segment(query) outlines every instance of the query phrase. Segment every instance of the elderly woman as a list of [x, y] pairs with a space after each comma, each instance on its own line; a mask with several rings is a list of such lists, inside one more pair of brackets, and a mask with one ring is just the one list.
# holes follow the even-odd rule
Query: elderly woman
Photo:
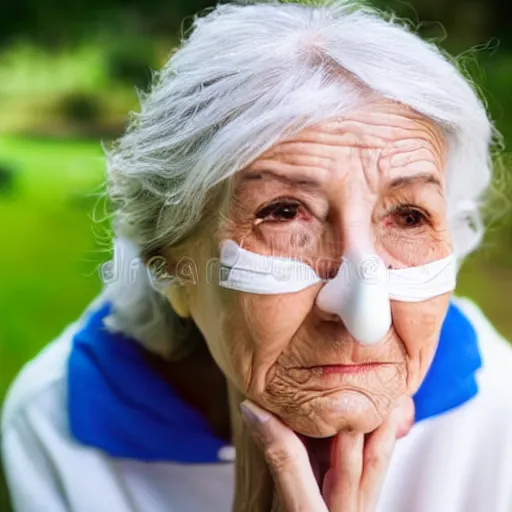
[[83, 314], [23, 370], [11, 390], [3, 412], [3, 457], [16, 512], [248, 511], [512, 512], [512, 351], [471, 301], [453, 297], [458, 266], [482, 239], [479, 208], [490, 181], [492, 126], [480, 100], [452, 61], [397, 22], [351, 4], [332, 2], [315, 6], [273, 3], [220, 6], [195, 21], [192, 32], [157, 77], [126, 133], [108, 153], [108, 194], [113, 206], [114, 259], [102, 268], [105, 289]]

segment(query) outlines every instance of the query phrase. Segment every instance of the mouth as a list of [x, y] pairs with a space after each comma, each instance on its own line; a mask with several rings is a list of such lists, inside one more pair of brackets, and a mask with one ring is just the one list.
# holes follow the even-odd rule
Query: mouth
[[361, 364], [342, 364], [324, 365], [316, 366], [309, 368], [315, 376], [319, 376], [337, 374], [355, 374], [364, 373], [369, 371], [373, 371], [385, 365], [384, 363], [365, 363]]
[[307, 385], [313, 388], [323, 389], [326, 386], [335, 385], [355, 379], [371, 380], [378, 375], [380, 380], [387, 378], [391, 378], [389, 372], [395, 373], [397, 369], [397, 364], [389, 361], [383, 362], [371, 362], [336, 364], [317, 364], [309, 366], [294, 367], [285, 369], [285, 374], [299, 385]]

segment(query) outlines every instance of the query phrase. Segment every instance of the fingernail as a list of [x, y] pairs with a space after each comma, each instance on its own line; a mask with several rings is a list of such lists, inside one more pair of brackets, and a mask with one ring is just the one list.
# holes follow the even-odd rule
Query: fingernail
[[266, 422], [270, 419], [271, 415], [259, 407], [249, 400], [245, 400], [240, 406], [241, 413], [244, 420], [248, 425], [253, 426], [261, 424]]

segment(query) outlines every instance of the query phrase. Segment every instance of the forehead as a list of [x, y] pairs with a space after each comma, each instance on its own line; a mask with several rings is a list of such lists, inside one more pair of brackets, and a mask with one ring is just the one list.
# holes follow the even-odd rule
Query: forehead
[[355, 166], [367, 174], [367, 179], [375, 179], [381, 177], [391, 179], [429, 173], [437, 175], [440, 181], [444, 169], [445, 141], [442, 131], [434, 122], [403, 105], [387, 100], [382, 100], [355, 108], [341, 117], [327, 120], [306, 128], [294, 135], [279, 142], [264, 153], [243, 171], [247, 172], [278, 171], [284, 175], [292, 175], [300, 173], [306, 182], [310, 178], [320, 181], [332, 179], [332, 174], [353, 171]]

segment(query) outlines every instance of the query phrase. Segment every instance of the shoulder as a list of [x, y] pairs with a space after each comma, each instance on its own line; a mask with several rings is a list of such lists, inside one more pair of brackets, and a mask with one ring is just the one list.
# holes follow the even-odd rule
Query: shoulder
[[[81, 327], [94, 303], [87, 308], [79, 319], [70, 324], [33, 359], [23, 367], [9, 389], [2, 411], [0, 438], [2, 460], [14, 509], [19, 511], [50, 510], [57, 512], [68, 510], [83, 510], [70, 505], [69, 499], [84, 498], [86, 484], [80, 479], [73, 480], [70, 475], [77, 475], [75, 468], [84, 468], [84, 464], [89, 463], [89, 474], [101, 474], [102, 464], [91, 460], [99, 457], [82, 453], [70, 434], [68, 425], [67, 402], [68, 361], [72, 348], [74, 335]], [[94, 506], [90, 509], [100, 510]]]
[[[431, 448], [437, 459], [450, 469], [443, 475], [446, 479], [455, 478], [460, 484], [459, 490], [471, 497], [475, 502], [464, 510], [494, 510], [498, 512], [512, 509], [512, 487], [510, 479], [512, 474], [512, 400], [510, 394], [512, 387], [512, 346], [492, 324], [478, 305], [466, 298], [456, 298], [455, 302], [472, 324], [476, 332], [482, 361], [482, 365], [477, 374], [478, 394], [465, 404], [436, 418], [431, 422], [424, 425], [424, 440], [430, 440], [425, 444], [426, 451]], [[486, 506], [481, 502], [484, 498], [488, 501]], [[454, 462], [448, 462], [446, 457], [451, 457]], [[459, 474], [458, 478], [453, 477], [454, 472]]]
[[2, 411], [0, 439], [2, 459], [13, 505], [17, 511], [39, 510], [41, 506], [47, 510], [62, 511], [67, 510], [60, 491], [62, 485], [57, 461], [62, 455], [68, 436], [66, 408], [66, 375], [67, 361], [71, 348], [72, 338], [78, 324], [72, 323], [34, 359], [25, 365], [9, 389]]
[[66, 364], [71, 348], [73, 334], [77, 327], [75, 323], [68, 326], [62, 334], [50, 343], [32, 360], [23, 367], [9, 389], [4, 404], [2, 414], [2, 432], [4, 432], [16, 423], [17, 419], [39, 408], [42, 402], [61, 401], [57, 395], [62, 392], [66, 377]]
[[455, 512], [480, 512], [490, 510], [501, 512], [512, 510], [512, 486], [510, 480], [512, 473], [512, 400], [509, 393], [512, 388], [512, 347], [497, 330], [478, 306], [467, 298], [455, 298], [454, 302], [474, 327], [478, 338], [478, 345], [482, 360], [482, 365], [477, 374], [478, 392], [476, 396], [460, 406], [416, 424], [408, 435], [398, 442], [383, 500], [385, 506], [382, 510], [404, 511], [449, 510]]
[[512, 422], [512, 401], [510, 397], [510, 389], [512, 389], [512, 345], [492, 324], [478, 305], [466, 298], [456, 298], [455, 302], [472, 324], [476, 331], [478, 339], [478, 344], [482, 359], [482, 367], [477, 376], [481, 397], [489, 400], [496, 405], [501, 397], [505, 400], [499, 404], [500, 409], [509, 414]]
[[58, 336], [44, 347], [36, 357], [25, 364], [9, 388], [3, 405], [1, 421], [1, 430], [3, 434], [22, 419], [33, 419], [38, 412], [44, 413], [48, 416], [58, 411], [63, 416], [66, 397], [66, 386], [68, 361], [72, 346], [74, 336], [90, 313], [102, 301], [100, 296], [89, 305], [78, 319], [66, 326]]
[[[478, 390], [477, 394], [464, 404], [434, 417], [421, 421], [412, 429], [410, 438], [404, 444], [419, 447], [427, 453], [436, 453], [440, 460], [444, 460], [449, 454], [460, 462], [465, 461], [468, 467], [491, 468], [506, 465], [508, 470], [500, 476], [506, 479], [512, 472], [512, 400], [509, 393], [512, 388], [512, 346], [497, 330], [487, 318], [483, 311], [473, 302], [466, 298], [455, 298], [454, 303], [472, 324], [476, 332], [482, 364], [476, 375]], [[512, 487], [508, 486], [512, 494]]]
[[[131, 512], [144, 509], [160, 510], [227, 510], [232, 493], [232, 465], [184, 464], [163, 459], [156, 461], [112, 456], [95, 446], [84, 444], [72, 434], [69, 418], [69, 363], [73, 348], [75, 335], [101, 304], [88, 307], [77, 321], [72, 323], [33, 360], [25, 365], [9, 390], [2, 416], [1, 455], [14, 507], [19, 512], [40, 510], [85, 512], [91, 510], [114, 510], [118, 512]], [[116, 436], [124, 435], [120, 424], [109, 424]], [[197, 480], [206, 484], [197, 493]], [[137, 438], [128, 437], [128, 442], [140, 443]], [[219, 484], [226, 490], [218, 493]]]

